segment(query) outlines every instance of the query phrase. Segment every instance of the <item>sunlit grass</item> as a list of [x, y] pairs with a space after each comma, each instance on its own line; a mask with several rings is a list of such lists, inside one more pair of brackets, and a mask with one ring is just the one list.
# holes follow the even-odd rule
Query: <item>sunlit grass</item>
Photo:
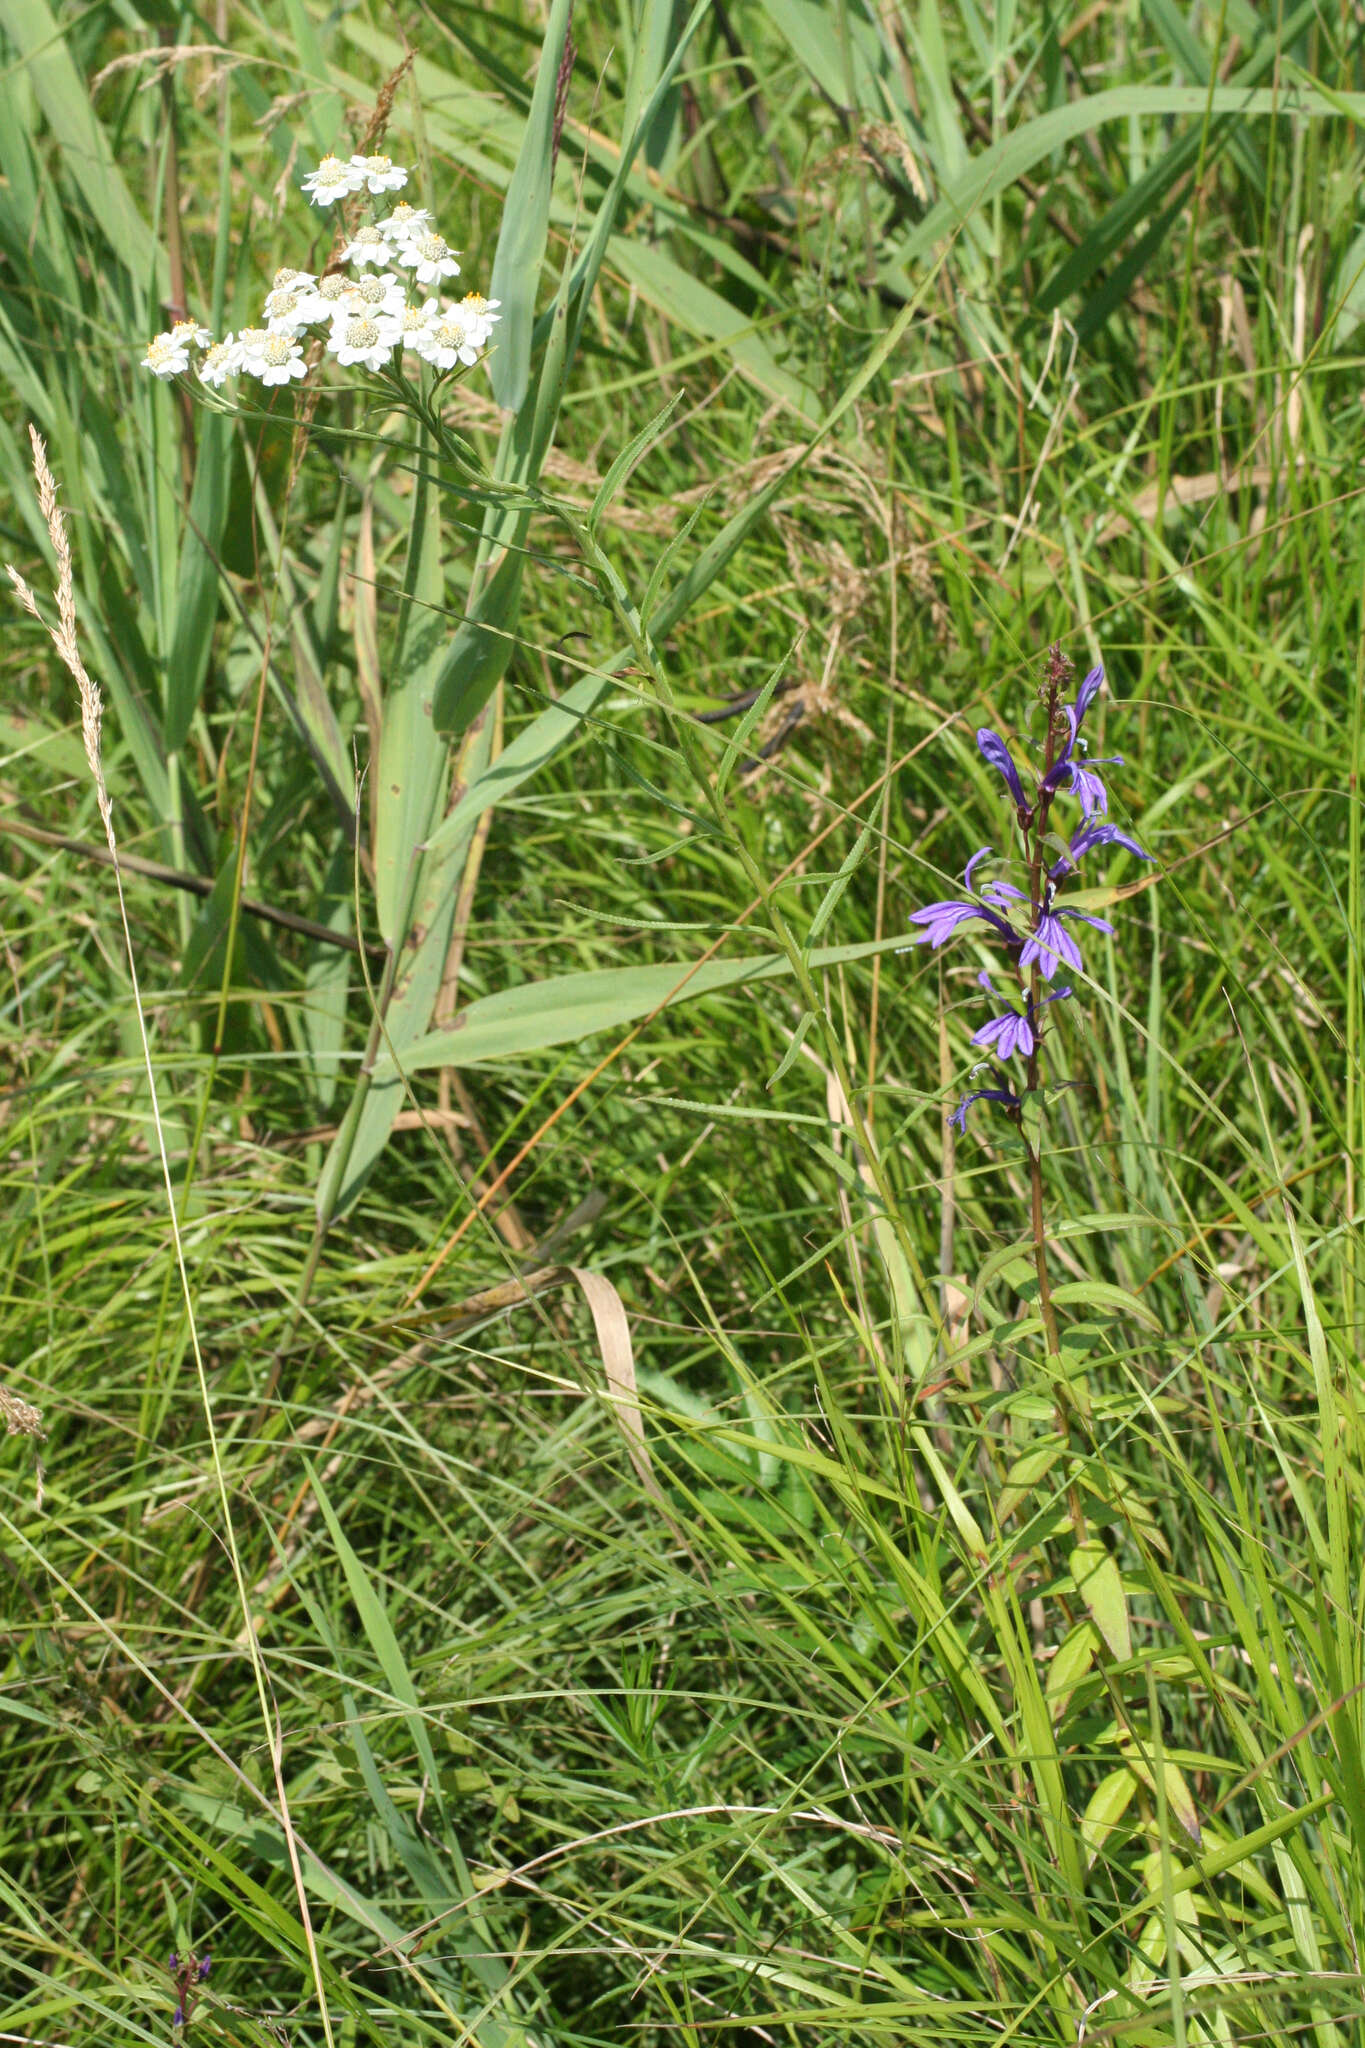
[[[483, 743], [525, 770], [480, 817], [451, 988], [422, 1031], [469, 1012], [477, 1062], [412, 1065], [400, 1115], [358, 1199], [319, 1237], [316, 1193], [354, 1087], [384, 966], [368, 856], [378, 810], [365, 693], [389, 688], [413, 490], [411, 422], [328, 396], [291, 494], [288, 419], [227, 424], [216, 619], [182, 745], [168, 745], [187, 478], [219, 429], [135, 371], [163, 314], [168, 120], [190, 309], [226, 326], [297, 247], [298, 203], [271, 190], [363, 125], [403, 49], [390, 15], [233, 14], [225, 76], [207, 55], [88, 81], [156, 38], [125, 11], [0, 7], [4, 555], [49, 587], [25, 425], [44, 431], [71, 527], [83, 649], [108, 698], [106, 758], [128, 908], [212, 1415], [200, 1397], [97, 803], [47, 641], [16, 612], [3, 660], [4, 852], [4, 1386], [47, 1431], [4, 1441], [6, 2029], [23, 2040], [165, 2041], [176, 1996], [166, 1954], [214, 1951], [192, 2039], [515, 2044], [1351, 2041], [1365, 2005], [1365, 1754], [1358, 1588], [1360, 510], [1356, 128], [1334, 108], [1360, 85], [1353, 28], [1300, 8], [1278, 45], [1157, 10], [1044, 38], [1033, 22], [784, 6], [705, 18], [631, 178], [542, 469], [513, 652]], [[1092, 749], [1126, 756], [1114, 813], [1158, 858], [1088, 876], [1119, 931], [1089, 944], [1047, 1136], [1047, 1215], [1080, 1417], [1065, 1448], [1027, 1276], [1028, 1177], [1003, 1125], [944, 1133], [969, 1068], [975, 952], [891, 949], [1005, 818], [974, 728], [1030, 733], [1044, 648], [1107, 665]], [[488, 274], [542, 31], [475, 13], [403, 24], [421, 55], [389, 127]], [[597, 216], [667, 23], [581, 17], [539, 303]], [[961, 221], [930, 215], [993, 143], [1113, 85], [1126, 114], [1015, 162]], [[1074, 1492], [1119, 1586], [1129, 1653], [1102, 1641], [1072, 1562]], [[638, 969], [683, 981], [701, 957], [776, 956], [785, 971], [657, 1008]], [[1209, 77], [1266, 88], [1293, 69], [1303, 116], [1202, 119]], [[367, 774], [354, 812], [321, 772], [309, 669]], [[481, 372], [447, 393], [449, 421], [491, 470], [500, 420]], [[481, 507], [450, 500], [443, 606], [464, 611]], [[809, 973], [789, 959], [867, 826]], [[613, 975], [590, 1037], [559, 1028], [584, 974]], [[520, 989], [520, 1037], [488, 1045], [473, 1007]], [[585, 529], [612, 461], [675, 398], [635, 466]], [[629, 1324], [633, 1399], [615, 1324], [570, 1268], [606, 1276]], [[1198, 91], [1182, 113], [1143, 98], [1171, 79]], [[215, 1439], [250, 1619], [225, 1544]], [[245, 902], [226, 944], [243, 815]], [[874, 1156], [853, 1140], [840, 1067]]]

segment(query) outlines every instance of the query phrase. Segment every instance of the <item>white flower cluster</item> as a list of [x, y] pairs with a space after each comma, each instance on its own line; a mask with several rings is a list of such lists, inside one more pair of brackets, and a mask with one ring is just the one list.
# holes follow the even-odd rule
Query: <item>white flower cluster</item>
[[[206, 350], [197, 366], [201, 381], [218, 388], [230, 374], [246, 373], [267, 386], [286, 385], [307, 375], [303, 343], [310, 329], [327, 329], [326, 353], [343, 366], [381, 371], [406, 349], [441, 371], [478, 362], [499, 318], [499, 303], [473, 291], [455, 303], [437, 297], [446, 279], [460, 275], [457, 254], [434, 228], [431, 213], [399, 201], [386, 219], [359, 227], [341, 255], [359, 275], [330, 271], [319, 277], [288, 268], [278, 271], [263, 304], [260, 324], [216, 341], [193, 321], [181, 321], [151, 342], [141, 365], [163, 380], [188, 371], [191, 347]], [[365, 191], [374, 196], [400, 190], [409, 174], [386, 156], [352, 156], [348, 161], [328, 156], [303, 181], [303, 188], [320, 208]], [[432, 296], [408, 298], [408, 287], [425, 287]]]

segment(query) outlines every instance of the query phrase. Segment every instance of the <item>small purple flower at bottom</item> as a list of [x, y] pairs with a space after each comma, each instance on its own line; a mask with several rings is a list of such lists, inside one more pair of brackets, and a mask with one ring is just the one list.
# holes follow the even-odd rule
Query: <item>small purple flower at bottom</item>
[[1084, 972], [1081, 955], [1074, 939], [1060, 921], [1065, 918], [1076, 919], [1111, 934], [1115, 928], [1107, 920], [1072, 908], [1064, 908], [1054, 912], [1045, 911], [1041, 913], [1035, 930], [1025, 943], [1020, 955], [1020, 967], [1027, 967], [1036, 961], [1044, 978], [1051, 981], [1063, 959], [1073, 971]]
[[184, 2026], [185, 2020], [185, 2014], [183, 2005], [177, 2005], [172, 2018], [172, 2024], [173, 2030], [178, 2030]]
[[956, 1111], [951, 1114], [948, 1121], [965, 1134], [968, 1109], [977, 1101], [984, 1100], [1001, 1103], [1010, 1112], [1017, 1112], [1022, 1106], [1020, 1100], [1011, 1090], [1003, 1088], [987, 1088], [970, 1092], [962, 1098]]

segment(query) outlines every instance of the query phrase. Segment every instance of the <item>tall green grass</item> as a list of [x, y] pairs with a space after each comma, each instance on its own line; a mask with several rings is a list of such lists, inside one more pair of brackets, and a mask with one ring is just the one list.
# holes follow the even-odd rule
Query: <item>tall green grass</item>
[[[53, 562], [30, 476], [28, 423], [45, 435], [73, 540], [81, 645], [108, 701], [104, 750], [159, 1108], [155, 1114], [77, 712], [44, 635], [16, 610], [3, 654], [4, 1390], [43, 1418], [3, 1446], [4, 2032], [19, 2041], [165, 2041], [175, 2000], [166, 1953], [214, 1952], [188, 2036], [225, 2042], [734, 2043], [1350, 2043], [1365, 2011], [1365, 1678], [1360, 1621], [1361, 722], [1361, 28], [1347, 9], [1056, 12], [772, 0], [750, 9], [233, 9], [214, 15], [0, 0], [0, 442], [5, 550], [46, 603]], [[1095, 750], [1123, 753], [1118, 815], [1159, 858], [1089, 875], [1117, 934], [1090, 944], [1046, 1133], [1047, 1250], [1065, 1346], [1050, 1360], [1035, 1307], [1025, 1162], [1005, 1125], [945, 1126], [969, 1070], [973, 952], [907, 951], [910, 918], [1004, 822], [973, 729], [1027, 730], [1045, 646], [1109, 670]], [[360, 136], [407, 52], [386, 134], [509, 307], [504, 347], [423, 419], [337, 392], [298, 440], [289, 413], [214, 414], [135, 367], [170, 298], [230, 328], [315, 227], [292, 186], [318, 153]], [[567, 30], [577, 39], [557, 159], [553, 86]]]

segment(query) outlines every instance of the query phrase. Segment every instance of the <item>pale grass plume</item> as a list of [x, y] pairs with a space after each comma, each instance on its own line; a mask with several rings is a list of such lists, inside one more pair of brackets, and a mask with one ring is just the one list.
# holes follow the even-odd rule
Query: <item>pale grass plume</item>
[[[83, 741], [111, 854], [116, 856], [111, 807], [103, 772], [101, 738], [103, 706], [99, 689], [85, 668], [78, 643], [72, 559], [64, 518], [57, 500], [57, 484], [47, 460], [45, 444], [35, 427], [29, 425], [39, 502], [56, 558], [58, 625], [46, 627], [62, 662], [76, 683], [81, 704]], [[33, 592], [13, 564], [5, 565], [19, 601], [34, 618], [45, 624]]]

